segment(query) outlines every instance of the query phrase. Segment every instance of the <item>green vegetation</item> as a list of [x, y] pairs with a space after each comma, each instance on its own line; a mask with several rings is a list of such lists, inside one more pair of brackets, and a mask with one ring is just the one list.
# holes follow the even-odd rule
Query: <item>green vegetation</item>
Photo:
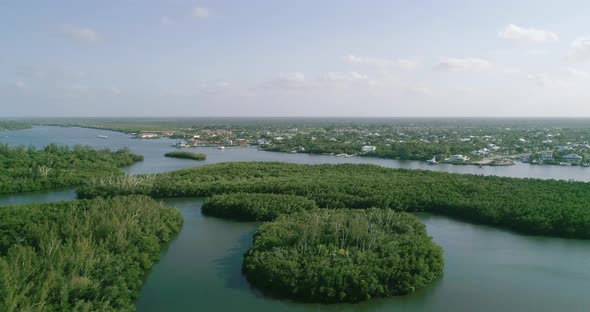
[[[427, 160], [435, 156], [438, 162], [456, 154], [467, 155], [474, 161], [483, 161], [485, 165], [496, 160], [495, 165], [505, 165], [509, 162], [502, 159], [511, 159], [533, 162], [537, 154], [544, 151], [555, 151], [557, 160], [562, 156], [573, 153], [583, 156], [590, 151], [590, 129], [588, 119], [578, 118], [533, 119], [519, 118], [496, 119], [492, 118], [325, 118], [272, 118], [263, 120], [255, 118], [135, 118], [46, 118], [19, 121], [37, 125], [76, 126], [135, 133], [142, 138], [142, 132], [149, 137], [170, 137], [187, 139], [189, 143], [199, 146], [241, 146], [256, 145], [268, 151], [293, 152], [319, 154], [344, 154], [407, 160]], [[363, 153], [361, 149], [365, 145], [376, 146], [375, 152]], [[586, 157], [581, 161], [582, 165], [590, 166], [590, 159]]]
[[125, 311], [134, 310], [133, 302], [140, 288], [145, 274], [159, 257], [163, 245], [174, 237], [181, 227], [182, 217], [178, 211], [164, 206], [147, 197], [136, 196], [114, 198], [13, 206], [0, 206], [0, 294], [0, 310], [9, 312], [16, 311]]
[[114, 152], [109, 150], [95, 150], [89, 147], [76, 146], [72, 148], [51, 144], [42, 149], [19, 147], [10, 147], [6, 145], [0, 145], [0, 193], [8, 193], [43, 190], [47, 189], [76, 186], [91, 178], [123, 174], [119, 167], [131, 165], [135, 162], [143, 160], [143, 156], [133, 154], [127, 149], [122, 149]]
[[202, 211], [205, 215], [223, 218], [234, 219], [245, 221], [271, 221], [284, 214], [289, 214], [318, 208], [314, 201], [299, 196], [291, 195], [248, 193], [231, 193], [227, 194], [215, 195], [207, 199], [202, 207]]
[[428, 284], [442, 274], [443, 266], [442, 249], [433, 242], [426, 232], [425, 227], [418, 219], [408, 213], [398, 213], [385, 209], [349, 210], [343, 209], [337, 210], [323, 209], [314, 211], [282, 216], [275, 221], [261, 225], [254, 236], [253, 246], [244, 256], [243, 270], [249, 282], [275, 296], [284, 297], [305, 301], [330, 303], [339, 302], [355, 302], [372, 298], [408, 294]]
[[289, 194], [301, 196], [314, 200], [320, 208], [363, 208], [378, 207], [410, 212], [423, 211], [440, 214], [468, 221], [506, 228], [523, 233], [578, 238], [590, 238], [590, 184], [581, 182], [510, 178], [490, 176], [467, 175], [415, 170], [391, 169], [370, 165], [305, 165], [281, 163], [224, 163], [147, 176], [96, 178], [78, 190], [78, 195], [83, 198], [132, 194], [143, 194], [155, 197], [169, 197], [206, 196], [234, 192]]
[[1, 121], [0, 119], [0, 131], [5, 130], [16, 130], [29, 129], [33, 126], [30, 123], [18, 121]]
[[166, 157], [179, 158], [186, 159], [201, 160], [205, 160], [206, 158], [206, 154], [201, 153], [197, 153], [186, 151], [172, 151], [174, 152], [169, 152], [165, 154]]

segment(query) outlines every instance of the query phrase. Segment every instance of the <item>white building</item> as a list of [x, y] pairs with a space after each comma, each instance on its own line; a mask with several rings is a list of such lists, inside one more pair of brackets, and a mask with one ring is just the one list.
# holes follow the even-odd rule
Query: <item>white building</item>
[[489, 149], [484, 147], [485, 148], [483, 148], [479, 150], [472, 151], [471, 154], [475, 156], [487, 155], [490, 151]]
[[490, 144], [492, 143], [486, 145], [487, 149], [494, 150], [494, 151], [498, 151], [500, 148], [500, 147], [494, 144]]
[[582, 161], [583, 159], [583, 157], [576, 154], [569, 154], [564, 156], [563, 155], [563, 160], [570, 163], [577, 163]]
[[539, 156], [539, 160], [544, 161], [552, 161], [554, 160], [553, 156], [553, 152], [551, 151], [543, 151], [545, 152], [541, 152]]
[[366, 145], [368, 146], [363, 146], [361, 149], [362, 152], [367, 153], [374, 152], [376, 151], [376, 147], [374, 146], [370, 146]]
[[258, 139], [257, 140], [257, 144], [260, 145], [268, 145], [271, 143], [267, 140], [262, 138]]
[[462, 155], [453, 155], [448, 159], [451, 161], [466, 161], [470, 159], [469, 157]]

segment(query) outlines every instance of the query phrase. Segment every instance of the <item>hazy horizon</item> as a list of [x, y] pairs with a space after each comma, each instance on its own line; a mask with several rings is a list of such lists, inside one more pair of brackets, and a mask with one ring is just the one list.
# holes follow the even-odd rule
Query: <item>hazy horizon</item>
[[148, 1], [130, 0], [122, 2], [94, 1], [76, 3], [62, 0], [40, 3], [27, 0], [0, 4], [0, 16], [7, 26], [0, 30], [0, 37], [6, 44], [0, 52], [0, 83], [1, 117], [26, 118], [61, 117], [144, 117], [173, 118], [184, 115], [212, 118], [242, 117], [361, 118], [545, 118], [590, 117], [590, 28], [586, 17], [590, 11], [590, 2], [577, 0], [564, 4], [551, 1], [499, 1], [492, 3], [465, 0], [412, 2], [376, 0], [364, 2], [348, 1], [315, 1], [279, 2], [267, 0], [249, 1]]

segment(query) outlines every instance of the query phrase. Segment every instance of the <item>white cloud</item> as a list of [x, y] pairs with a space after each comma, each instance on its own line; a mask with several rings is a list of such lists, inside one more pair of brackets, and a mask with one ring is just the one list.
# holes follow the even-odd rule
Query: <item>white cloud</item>
[[97, 42], [102, 39], [101, 35], [93, 29], [81, 27], [73, 25], [66, 24], [64, 25], [60, 25], [57, 29], [57, 31], [74, 39], [79, 41], [91, 43]]
[[346, 82], [359, 81], [363, 81], [368, 79], [369, 78], [365, 75], [360, 74], [357, 72], [329, 72], [325, 74], [319, 79], [326, 81]]
[[311, 84], [306, 81], [305, 75], [301, 72], [289, 72], [287, 73], [282, 73], [278, 74], [275, 78], [271, 79], [270, 83], [272, 86], [284, 89], [299, 89], [305, 87], [307, 87]]
[[210, 13], [208, 9], [204, 7], [195, 7], [193, 10], [193, 16], [196, 18], [201, 19], [205, 19], [209, 17]]
[[25, 83], [21, 80], [17, 80], [15, 83], [16, 88], [20, 90], [22, 90], [26, 88], [27, 88], [27, 84]]
[[405, 89], [405, 93], [409, 95], [414, 95], [431, 96], [434, 94], [433, 91], [428, 88], [419, 86], [410, 86]]
[[122, 93], [121, 89], [116, 86], [112, 86], [110, 89], [110, 93], [115, 96], [120, 95]]
[[498, 33], [498, 36], [501, 38], [515, 40], [521, 40], [535, 42], [554, 42], [559, 41], [559, 37], [556, 33], [548, 31], [532, 28], [527, 28], [518, 26], [514, 24], [509, 24], [511, 25], [506, 26], [504, 30]]
[[530, 74], [526, 77], [540, 87], [544, 87], [552, 85], [555, 82], [546, 74]]
[[590, 60], [590, 36], [585, 37], [581, 37], [576, 39], [571, 45], [570, 59], [577, 61], [585, 61]]
[[171, 25], [173, 23], [171, 18], [167, 16], [164, 16], [160, 18], [160, 24], [166, 26]]
[[305, 80], [305, 75], [301, 72], [291, 72], [289, 73], [280, 73], [277, 77], [278, 80], [289, 82], [304, 82]]
[[345, 61], [351, 64], [355, 64], [385, 68], [396, 68], [404, 70], [412, 70], [417, 68], [420, 64], [416, 61], [404, 59], [391, 59], [368, 57], [361, 57], [353, 55], [348, 55], [344, 57]]
[[574, 78], [581, 78], [586, 79], [590, 78], [590, 73], [587, 72], [579, 69], [573, 68], [567, 68], [565, 69], [570, 76]]
[[487, 70], [492, 68], [493, 66], [491, 62], [487, 60], [479, 58], [443, 58], [435, 67], [436, 70], [453, 72], [458, 71]]
[[545, 50], [533, 49], [532, 50], [528, 50], [524, 52], [524, 55], [527, 56], [538, 56], [545, 55], [549, 54], [549, 51]]

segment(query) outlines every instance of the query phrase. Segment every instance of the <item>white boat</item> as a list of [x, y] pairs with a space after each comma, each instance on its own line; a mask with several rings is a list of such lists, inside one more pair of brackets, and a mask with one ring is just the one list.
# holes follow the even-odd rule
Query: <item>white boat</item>
[[430, 165], [435, 165], [437, 164], [436, 157], [434, 157], [431, 159], [425, 161]]
[[220, 146], [219, 145], [218, 149], [222, 150], [226, 148], [224, 146]]
[[108, 136], [104, 135], [97, 135], [98, 138], [106, 139], [110, 138]]
[[178, 141], [174, 146], [173, 144], [173, 147], [182, 148], [186, 147], [186, 142], [182, 141]]

